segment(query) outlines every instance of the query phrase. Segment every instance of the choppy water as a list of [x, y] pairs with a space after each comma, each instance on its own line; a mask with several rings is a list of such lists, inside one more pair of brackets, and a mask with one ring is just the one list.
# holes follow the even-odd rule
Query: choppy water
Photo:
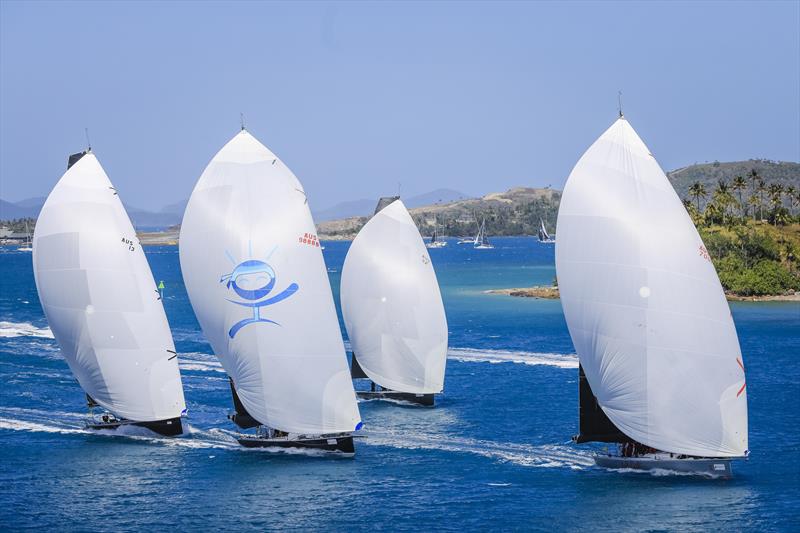
[[[553, 247], [528, 238], [495, 239], [495, 251], [454, 245], [430, 251], [443, 289], [451, 338], [445, 393], [435, 409], [410, 408], [377, 401], [359, 403], [369, 438], [358, 441], [356, 459], [333, 459], [315, 454], [278, 454], [242, 449], [233, 438], [236, 429], [224, 418], [232, 406], [226, 377], [200, 333], [181, 282], [176, 247], [152, 247], [147, 254], [156, 279], [166, 282], [165, 306], [178, 348], [192, 434], [181, 439], [155, 439], [142, 430], [121, 438], [81, 430], [85, 409], [80, 388], [72, 377], [44, 320], [33, 282], [30, 253], [0, 250], [0, 265], [0, 528], [47, 526], [68, 530], [163, 528], [409, 530], [574, 530], [579, 528], [629, 530], [797, 530], [800, 489], [800, 384], [800, 305], [796, 303], [736, 303], [732, 307], [747, 365], [751, 459], [734, 465], [735, 479], [724, 481], [674, 475], [609, 472], [593, 466], [590, 446], [575, 446], [568, 441], [577, 428], [577, 361], [558, 302], [483, 294], [484, 289], [550, 283], [554, 276]], [[330, 242], [324, 251], [337, 299], [339, 274], [348, 243]]]

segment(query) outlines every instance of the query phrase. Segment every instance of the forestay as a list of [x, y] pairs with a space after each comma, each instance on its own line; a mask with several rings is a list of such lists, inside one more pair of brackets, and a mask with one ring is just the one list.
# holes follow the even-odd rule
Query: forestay
[[568, 178], [559, 208], [556, 262], [561, 299], [569, 330], [588, 381], [606, 415], [622, 432], [639, 442], [664, 451], [707, 457], [743, 456], [748, 448], [747, 409], [744, 368], [734, 323], [711, 259], [682, 203], [649, 150], [624, 118], [618, 119], [583, 155]]
[[343, 266], [341, 282], [341, 299], [343, 316], [353, 350], [362, 368], [372, 381], [389, 389], [412, 393], [439, 393], [443, 387], [448, 339], [447, 324], [439, 287], [430, 257], [415, 224], [402, 202], [398, 199], [376, 214], [360, 231], [350, 247]]
[[94, 155], [89, 152], [67, 170], [48, 197], [37, 220], [33, 243], [34, 275], [40, 299], [51, 329], [73, 373], [81, 386], [98, 404], [119, 417], [135, 421], [156, 421], [178, 417], [186, 410], [175, 350], [169, 327], [151, 271], [127, 214], [114, 188]]
[[360, 420], [324, 260], [302, 186], [290, 170], [273, 153], [244, 130], [224, 146], [204, 170], [187, 204], [180, 236], [180, 262], [187, 291], [203, 331], [235, 385], [238, 395], [250, 415], [262, 424], [290, 433], [319, 434], [354, 431]]

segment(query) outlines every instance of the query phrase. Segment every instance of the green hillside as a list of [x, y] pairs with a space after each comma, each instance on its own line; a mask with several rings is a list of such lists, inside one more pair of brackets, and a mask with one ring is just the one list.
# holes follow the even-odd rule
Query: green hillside
[[761, 159], [733, 162], [717, 162], [691, 165], [686, 167], [668, 172], [667, 175], [676, 191], [681, 198], [686, 198], [691, 185], [698, 182], [710, 190], [721, 180], [732, 182], [736, 176], [742, 176], [749, 183], [753, 170], [762, 179], [770, 183], [777, 183], [784, 186], [792, 185], [796, 188], [800, 187], [800, 163], [788, 162], [779, 162]]

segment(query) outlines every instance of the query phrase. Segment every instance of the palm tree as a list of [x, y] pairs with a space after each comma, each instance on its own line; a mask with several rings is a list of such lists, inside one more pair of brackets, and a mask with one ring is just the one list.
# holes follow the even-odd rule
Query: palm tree
[[747, 186], [745, 178], [740, 175], [734, 178], [731, 185], [731, 189], [738, 194], [739, 201], [739, 205], [741, 210], [741, 215], [743, 219], [746, 215], [746, 210], [745, 205], [743, 201], [742, 195], [743, 191]]
[[700, 213], [700, 198], [705, 199], [707, 195], [707, 191], [702, 183], [698, 181], [692, 184], [689, 188], [689, 194], [695, 198], [697, 206], [698, 213]]
[[719, 179], [713, 197], [713, 201], [721, 211], [723, 221], [727, 217], [730, 204], [735, 201], [729, 191], [729, 186], [725, 180]]
[[763, 202], [764, 204], [763, 198], [764, 194], [767, 190], [766, 184], [763, 180], [759, 179], [758, 183], [757, 181], [755, 192], [758, 194], [759, 202], [759, 220], [763, 220]]
[[800, 195], [797, 194], [797, 191], [793, 185], [789, 185], [784, 189], [789, 201], [790, 216], [794, 216], [794, 208], [800, 200]]
[[790, 208], [790, 216], [792, 213], [791, 214], [791, 209], [793, 202], [793, 197], [796, 191], [795, 187], [792, 185], [787, 185], [786, 187], [785, 185], [783, 192], [786, 196], [787, 197], [785, 198], [789, 200]]
[[751, 169], [750, 173], [748, 175], [748, 179], [750, 180], [751, 184], [751, 194], [755, 193], [756, 191], [757, 182], [760, 181], [760, 177], [758, 173], [755, 169]]
[[753, 194], [749, 197], [748, 201], [748, 205], [752, 206], [753, 220], [756, 221], [756, 213], [757, 209], [760, 205], [759, 197], [755, 194]]
[[783, 194], [783, 185], [774, 183], [769, 185], [768, 190], [770, 201], [772, 205], [773, 224], [777, 226], [777, 216], [778, 212], [782, 206]]

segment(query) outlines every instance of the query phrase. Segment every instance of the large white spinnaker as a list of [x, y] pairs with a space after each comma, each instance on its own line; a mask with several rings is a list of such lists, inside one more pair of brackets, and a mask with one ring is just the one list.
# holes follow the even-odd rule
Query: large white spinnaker
[[399, 199], [377, 212], [360, 231], [351, 245], [343, 266], [341, 280], [341, 301], [344, 320], [353, 350], [362, 369], [373, 382], [392, 390], [419, 394], [440, 393], [443, 388], [448, 340], [447, 324], [438, 282], [425, 245], [408, 211]]
[[315, 435], [354, 431], [361, 422], [325, 265], [303, 187], [286, 165], [244, 129], [216, 154], [197, 182], [186, 209], [180, 235], [180, 260], [184, 280], [192, 305], [204, 333], [228, 374], [232, 377], [238, 395], [249, 414], [262, 424], [285, 432]]
[[626, 119], [620, 118], [586, 151], [569, 176], [561, 200], [557, 224], [556, 263], [561, 300], [569, 330], [589, 384], [605, 414], [628, 437], [659, 450], [703, 457], [734, 457], [744, 455], [748, 448], [747, 402], [743, 361], [733, 320], [714, 266], [692, 221], [661, 168]]
[[49, 195], [38, 217], [33, 240], [33, 262], [35, 279], [41, 303], [52, 331], [70, 368], [85, 392], [101, 406], [118, 417], [140, 422], [178, 418], [186, 408], [174, 345], [162, 303], [146, 258], [125, 210], [115, 190], [94, 154], [87, 153], [68, 169]]

